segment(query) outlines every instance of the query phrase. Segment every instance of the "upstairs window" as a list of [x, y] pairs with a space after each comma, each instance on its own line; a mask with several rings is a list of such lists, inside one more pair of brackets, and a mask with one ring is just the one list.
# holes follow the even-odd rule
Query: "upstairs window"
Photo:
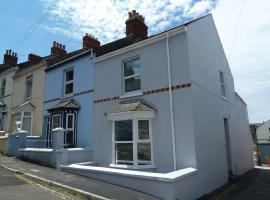
[[224, 76], [223, 72], [219, 72], [220, 79], [221, 93], [223, 97], [226, 97], [226, 92], [225, 83]]
[[7, 79], [3, 79], [1, 82], [1, 96], [3, 97], [5, 94], [6, 80]]
[[124, 93], [129, 93], [139, 91], [141, 90], [141, 70], [140, 65], [139, 58], [135, 59], [134, 59], [124, 62]]
[[25, 87], [26, 87], [25, 92], [25, 98], [28, 99], [32, 97], [32, 89], [33, 81], [33, 77], [32, 75], [27, 77], [26, 76]]
[[64, 95], [72, 94], [73, 92], [73, 87], [74, 73], [73, 69], [70, 69], [65, 71], [64, 86]]

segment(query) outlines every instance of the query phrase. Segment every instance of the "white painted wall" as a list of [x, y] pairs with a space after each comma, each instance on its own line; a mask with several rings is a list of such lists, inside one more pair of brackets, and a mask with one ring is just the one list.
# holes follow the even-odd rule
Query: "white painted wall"
[[268, 120], [259, 127], [257, 129], [256, 134], [257, 132], [257, 137], [258, 143], [270, 143], [270, 120]]

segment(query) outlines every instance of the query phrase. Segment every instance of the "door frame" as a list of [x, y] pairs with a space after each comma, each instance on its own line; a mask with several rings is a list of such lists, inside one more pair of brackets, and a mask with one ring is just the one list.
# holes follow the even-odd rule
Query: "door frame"
[[[67, 113], [65, 119], [66, 117], [65, 121], [66, 121], [65, 138], [65, 144], [67, 144], [67, 131], [72, 131], [73, 133], [72, 132], [73, 136], [73, 140], [72, 143], [75, 147], [75, 113]], [[72, 124], [72, 128], [68, 128], [68, 116], [73, 116]]]

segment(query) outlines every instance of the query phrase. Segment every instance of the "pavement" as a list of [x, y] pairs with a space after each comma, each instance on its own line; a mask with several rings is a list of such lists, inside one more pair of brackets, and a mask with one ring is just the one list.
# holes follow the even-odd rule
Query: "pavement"
[[[38, 165], [23, 161], [19, 159], [12, 157], [8, 157], [0, 153], [0, 167], [21, 175], [32, 180], [41, 182], [49, 184], [58, 187], [64, 188], [72, 192], [78, 193], [90, 199], [109, 200], [107, 199], [128, 200], [158, 200], [158, 198], [138, 191], [116, 185], [97, 180], [84, 177], [64, 172], [51, 168]], [[5, 187], [5, 182], [2, 182], [2, 178], [1, 176], [0, 187]], [[0, 200], [2, 200], [2, 197], [0, 193]], [[44, 200], [39, 198], [35, 199]], [[13, 200], [18, 198], [12, 198]], [[48, 200], [53, 198], [47, 198]], [[7, 198], [3, 198], [3, 199], [9, 199]]]
[[268, 167], [256, 167], [256, 168], [234, 179], [229, 183], [220, 188], [213, 192], [200, 199], [203, 200], [270, 200], [270, 168]]
[[47, 200], [51, 199], [56, 200], [64, 200], [62, 199], [68, 200], [72, 200], [79, 199], [71, 195], [61, 193], [38, 184], [35, 184], [21, 175], [2, 168], [0, 168], [0, 200], [38, 200]]

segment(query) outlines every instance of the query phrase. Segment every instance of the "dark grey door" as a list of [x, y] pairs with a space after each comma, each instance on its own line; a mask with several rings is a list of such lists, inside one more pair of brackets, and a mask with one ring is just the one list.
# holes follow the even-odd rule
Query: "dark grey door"
[[229, 177], [231, 177], [233, 175], [232, 168], [231, 151], [230, 138], [229, 126], [229, 122], [228, 118], [224, 118], [224, 129], [226, 141], [226, 147], [227, 161], [228, 169]]

